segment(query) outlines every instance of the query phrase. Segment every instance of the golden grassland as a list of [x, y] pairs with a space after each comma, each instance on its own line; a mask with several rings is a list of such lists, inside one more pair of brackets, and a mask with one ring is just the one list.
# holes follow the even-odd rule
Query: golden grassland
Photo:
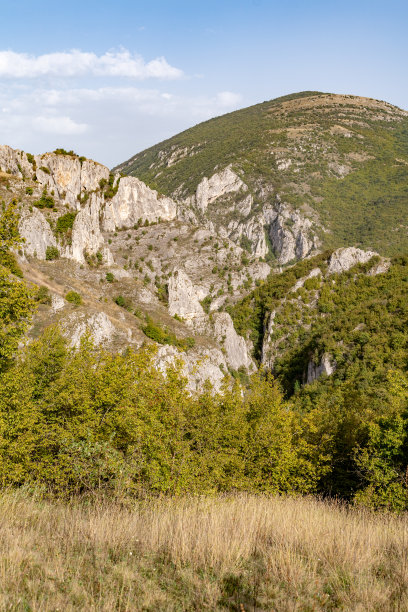
[[21, 492], [4, 492], [0, 498], [0, 610], [50, 611], [227, 610], [251, 611], [258, 610], [294, 611], [345, 610], [408, 610], [408, 517], [370, 512], [310, 498], [285, 498], [248, 495], [161, 499], [145, 501], [96, 499], [65, 502], [48, 500]]

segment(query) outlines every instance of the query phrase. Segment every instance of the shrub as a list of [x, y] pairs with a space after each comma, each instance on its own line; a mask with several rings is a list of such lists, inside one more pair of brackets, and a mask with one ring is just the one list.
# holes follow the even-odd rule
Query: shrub
[[54, 198], [52, 196], [48, 195], [46, 189], [44, 189], [40, 199], [34, 202], [33, 205], [37, 207], [42, 209], [45, 208], [54, 208], [55, 204]]
[[70, 230], [72, 230], [73, 226], [77, 213], [78, 212], [67, 212], [66, 214], [62, 215], [57, 219], [56, 228], [57, 233], [61, 234], [66, 233]]
[[114, 274], [110, 272], [106, 273], [106, 281], [110, 283], [112, 283], [114, 280]]
[[44, 286], [40, 286], [42, 287], [39, 287], [37, 293], [35, 297], [36, 301], [41, 304], [51, 304], [51, 297], [48, 288]]
[[212, 297], [209, 295], [207, 295], [204, 299], [200, 301], [201, 306], [202, 306], [204, 311], [208, 314], [210, 309], [210, 306], [212, 302]]
[[42, 166], [41, 165], [40, 170], [49, 175], [51, 174], [51, 172], [49, 168], [45, 166]]
[[33, 188], [31, 187], [27, 187], [26, 190], [25, 189], [27, 195], [32, 195], [33, 193]]
[[67, 301], [77, 306], [82, 304], [82, 299], [79, 293], [76, 292], [72, 290], [67, 293], [65, 297], [66, 301]]
[[142, 330], [145, 335], [159, 344], [165, 344], [172, 345], [184, 350], [194, 347], [195, 343], [195, 339], [191, 337], [183, 338], [177, 338], [175, 334], [167, 329], [153, 322], [150, 317], [146, 317], [146, 325], [142, 327]]
[[46, 260], [53, 260], [58, 259], [59, 255], [59, 251], [57, 247], [55, 246], [48, 246], [46, 249]]
[[114, 297], [114, 302], [119, 306], [129, 311], [133, 310], [132, 309], [132, 305], [131, 302], [128, 298], [121, 295], [120, 295], [115, 298]]

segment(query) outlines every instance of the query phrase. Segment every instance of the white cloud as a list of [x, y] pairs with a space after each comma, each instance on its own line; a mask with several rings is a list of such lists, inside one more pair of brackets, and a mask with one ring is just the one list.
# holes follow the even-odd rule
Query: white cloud
[[32, 122], [33, 128], [37, 131], [51, 134], [70, 135], [76, 135], [83, 134], [87, 129], [87, 124], [76, 122], [67, 116], [36, 116]]
[[75, 49], [67, 52], [57, 52], [37, 56], [11, 51], [0, 51], [0, 77], [16, 79], [27, 79], [50, 76], [65, 77], [103, 76], [108, 77], [126, 77], [140, 80], [149, 78], [166, 79], [177, 79], [183, 76], [183, 71], [170, 65], [164, 57], [158, 57], [146, 63], [142, 57], [125, 49], [115, 52], [107, 52], [99, 56], [94, 53], [84, 52]]
[[40, 87], [33, 81], [15, 81], [11, 83], [0, 82], [0, 144], [5, 144], [35, 153], [39, 153], [59, 147], [71, 149], [111, 166], [115, 165], [140, 150], [173, 135], [199, 122], [235, 109], [241, 101], [241, 95], [233, 92], [222, 92], [206, 95], [181, 94], [163, 87], [152, 88], [131, 86], [69, 87], [62, 81], [52, 88]]
[[221, 107], [235, 107], [240, 103], [242, 99], [242, 95], [232, 92], [228, 91], [224, 91], [218, 93], [216, 97], [217, 101]]

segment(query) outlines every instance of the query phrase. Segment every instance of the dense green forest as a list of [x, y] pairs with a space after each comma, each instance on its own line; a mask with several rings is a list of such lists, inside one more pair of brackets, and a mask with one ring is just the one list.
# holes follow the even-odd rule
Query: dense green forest
[[[124, 491], [137, 496], [161, 493], [208, 493], [236, 490], [333, 495], [370, 506], [403, 509], [408, 506], [406, 482], [408, 378], [407, 374], [408, 258], [397, 258], [387, 273], [371, 276], [353, 271], [321, 284], [317, 310], [321, 315], [303, 330], [277, 364], [277, 379], [262, 370], [253, 376], [245, 389], [226, 380], [222, 392], [214, 393], [209, 385], [201, 393], [190, 394], [177, 364], [164, 375], [153, 366], [154, 349], [147, 347], [137, 352], [127, 349], [121, 354], [111, 354], [95, 347], [90, 336], [83, 339], [79, 349], [72, 349], [57, 328], [49, 328], [40, 338], [27, 344], [23, 341], [36, 305], [38, 289], [16, 276], [12, 250], [19, 243], [15, 205], [3, 206], [0, 221], [0, 249], [3, 263], [0, 268], [0, 480], [2, 487], [32, 484], [62, 496], [95, 490]], [[251, 326], [256, 334], [262, 313], [285, 291], [288, 276], [301, 273], [293, 267], [282, 275], [272, 277], [251, 298], [256, 305], [250, 317], [243, 302], [234, 313], [237, 327]], [[307, 347], [316, 353], [331, 350], [338, 364], [335, 374], [301, 387], [299, 376], [299, 355]], [[302, 274], [317, 261], [299, 263]]]

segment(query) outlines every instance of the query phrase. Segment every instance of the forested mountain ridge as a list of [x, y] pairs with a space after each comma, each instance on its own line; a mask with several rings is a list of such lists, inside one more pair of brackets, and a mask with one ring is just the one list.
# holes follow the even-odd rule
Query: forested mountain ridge
[[[252, 243], [251, 250], [265, 256], [269, 253], [285, 264], [288, 260], [280, 254], [279, 235], [300, 223], [293, 211], [309, 222], [300, 239], [295, 231], [294, 240], [307, 240], [308, 244], [291, 253], [292, 257], [313, 251], [313, 247], [332, 248], [350, 245], [374, 249], [383, 255], [395, 255], [408, 248], [405, 214], [408, 200], [408, 113], [386, 102], [348, 95], [339, 95], [316, 92], [302, 92], [266, 102], [206, 121], [142, 152], [117, 167], [120, 171], [136, 176], [164, 193], [185, 201], [188, 208], [200, 213], [210, 222], [223, 226], [229, 236], [235, 238], [243, 236]], [[237, 192], [227, 189], [221, 198], [202, 212], [202, 193], [213, 176], [217, 176], [230, 167], [247, 187], [245, 195], [252, 195], [252, 205], [239, 210]], [[264, 211], [263, 225], [269, 235], [268, 248], [258, 246], [260, 229], [255, 240], [253, 224], [260, 211]], [[276, 220], [264, 209], [271, 205], [278, 211], [284, 205], [285, 210], [279, 228], [273, 227]], [[239, 224], [243, 227], [239, 236]]]

